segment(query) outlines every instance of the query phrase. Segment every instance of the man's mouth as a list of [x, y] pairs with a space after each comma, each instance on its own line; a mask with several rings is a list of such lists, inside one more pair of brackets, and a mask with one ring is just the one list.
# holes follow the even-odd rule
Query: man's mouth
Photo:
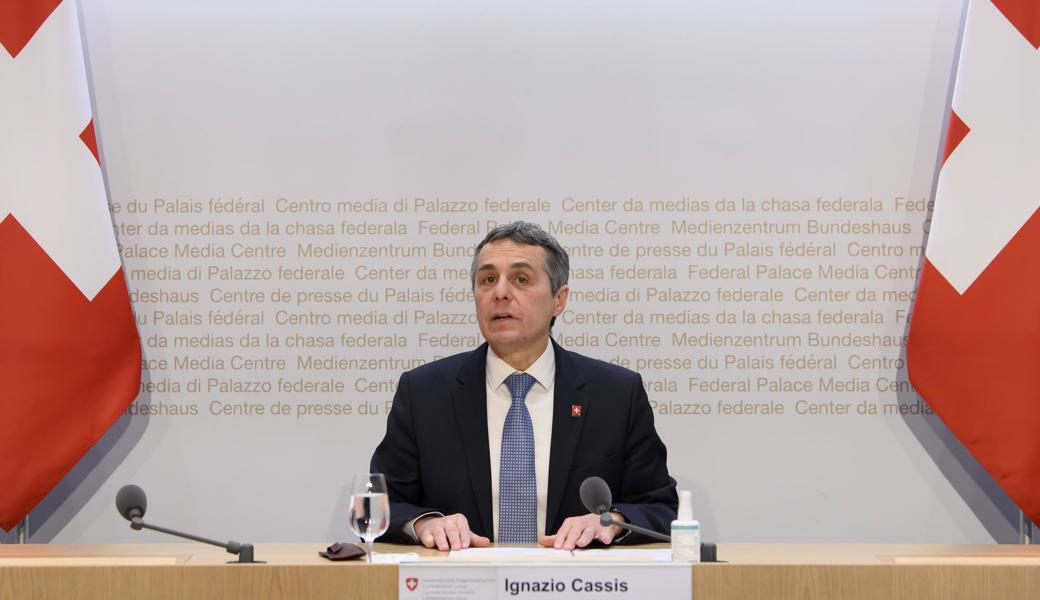
[[492, 320], [495, 321], [506, 320], [516, 318], [511, 315], [507, 314], [497, 314], [499, 315], [494, 315]]

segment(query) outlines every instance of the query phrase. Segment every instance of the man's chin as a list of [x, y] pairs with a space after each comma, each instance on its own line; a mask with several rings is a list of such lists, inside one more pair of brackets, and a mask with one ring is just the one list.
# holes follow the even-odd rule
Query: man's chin
[[511, 348], [517, 345], [522, 341], [519, 335], [514, 335], [504, 334], [504, 332], [491, 332], [490, 335], [485, 335], [485, 338], [491, 347], [500, 348]]
[[489, 335], [484, 336], [490, 346], [498, 353], [512, 353], [523, 349], [532, 342], [530, 339], [525, 337], [521, 331], [491, 331]]
[[490, 347], [500, 357], [518, 352], [539, 351], [545, 348], [546, 338], [537, 335], [533, 336], [525, 335], [524, 332], [517, 331], [515, 332], [489, 332], [492, 334], [484, 336]]

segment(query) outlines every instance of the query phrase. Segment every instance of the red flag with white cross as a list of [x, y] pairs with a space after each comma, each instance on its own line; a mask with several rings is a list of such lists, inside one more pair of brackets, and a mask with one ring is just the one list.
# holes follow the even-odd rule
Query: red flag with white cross
[[14, 528], [102, 436], [138, 394], [142, 360], [139, 339], [116, 246], [97, 149], [76, 3], [72, 0], [3, 0], [0, 4], [0, 228], [0, 510], [0, 528]]
[[927, 250], [911, 322], [907, 354], [910, 380], [921, 396], [1025, 514], [1040, 523], [1040, 214], [1040, 4], [1037, 0], [970, 0], [957, 72], [945, 152], [939, 176]]

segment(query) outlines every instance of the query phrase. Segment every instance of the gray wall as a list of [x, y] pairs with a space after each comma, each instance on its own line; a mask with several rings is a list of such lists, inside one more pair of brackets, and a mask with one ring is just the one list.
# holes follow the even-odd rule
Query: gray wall
[[572, 302], [554, 332], [565, 346], [640, 369], [646, 379], [673, 475], [692, 493], [707, 539], [729, 541], [880, 542], [1012, 542], [1015, 509], [911, 392], [902, 366], [903, 344], [937, 161], [963, 8], [960, 2], [462, 2], [170, 2], [101, 0], [82, 5], [100, 141], [125, 265], [145, 346], [147, 386], [134, 408], [33, 515], [34, 541], [101, 542], [161, 539], [129, 530], [111, 507], [117, 487], [134, 481], [149, 491], [153, 520], [226, 538], [271, 541], [347, 539], [346, 502], [352, 475], [363, 470], [384, 429], [386, 407], [402, 368], [473, 347], [476, 326], [451, 323], [472, 313], [465, 276], [470, 249], [492, 223], [523, 217], [549, 226], [572, 252]]

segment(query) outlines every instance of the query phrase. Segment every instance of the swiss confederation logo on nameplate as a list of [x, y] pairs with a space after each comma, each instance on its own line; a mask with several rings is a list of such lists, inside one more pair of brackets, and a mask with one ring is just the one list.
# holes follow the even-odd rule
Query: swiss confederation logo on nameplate
[[403, 563], [399, 565], [399, 600], [415, 600], [430, 599], [445, 600], [459, 598], [470, 600], [496, 598], [496, 567], [491, 565], [476, 565], [469, 563], [444, 564], [439, 560], [437, 564]]
[[435, 564], [411, 563], [399, 566], [399, 599], [404, 600], [440, 600], [486, 598], [503, 600], [558, 599], [621, 599], [690, 600], [692, 593], [692, 569], [690, 563], [640, 564], [539, 563], [494, 565], [465, 563], [448, 564], [440, 560]]

